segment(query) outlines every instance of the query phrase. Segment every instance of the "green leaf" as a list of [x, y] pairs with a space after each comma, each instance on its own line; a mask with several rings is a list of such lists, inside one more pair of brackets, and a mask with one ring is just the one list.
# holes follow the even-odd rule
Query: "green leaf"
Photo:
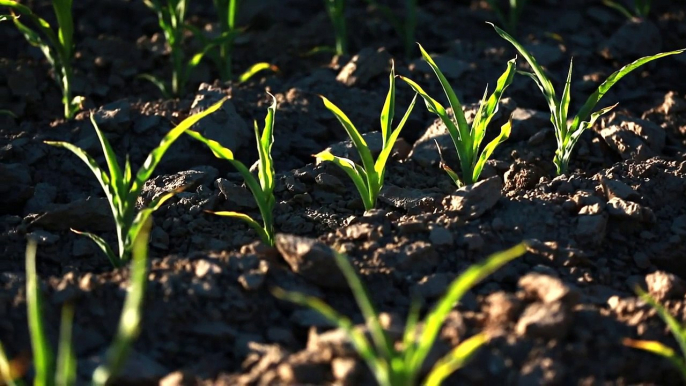
[[551, 114], [556, 115], [557, 107], [559, 103], [556, 98], [555, 91], [549, 79], [546, 75], [542, 67], [538, 64], [536, 60], [525, 48], [506, 32], [494, 25], [493, 23], [487, 22], [489, 24], [493, 27], [500, 36], [512, 44], [517, 50], [526, 60], [533, 69], [537, 83], [541, 89], [550, 109]]
[[258, 146], [259, 161], [258, 174], [263, 192], [267, 195], [271, 195], [274, 188], [274, 179], [275, 173], [273, 160], [271, 154], [272, 147], [274, 142], [274, 138], [273, 134], [277, 104], [276, 98], [272, 94], [268, 94], [272, 100], [272, 104], [269, 106], [261, 136], [256, 121], [254, 124], [256, 139]]
[[109, 380], [117, 376], [125, 364], [131, 348], [134, 342], [139, 335], [143, 309], [143, 304], [148, 275], [148, 241], [152, 224], [152, 218], [148, 217], [135, 240], [132, 251], [133, 260], [131, 265], [130, 284], [119, 321], [117, 332], [111, 345], [107, 352], [104, 363], [99, 366], [93, 373], [92, 383], [97, 386], [105, 386]]
[[158, 146], [148, 156], [143, 165], [139, 170], [133, 183], [130, 190], [130, 194], [137, 196], [140, 192], [144, 183], [148, 180], [161, 160], [163, 156], [172, 144], [186, 131], [202, 119], [218, 110], [222, 106], [226, 99], [226, 97], [218, 102], [199, 113], [190, 116], [185, 119], [163, 137]]
[[450, 284], [444, 297], [440, 299], [436, 305], [429, 313], [426, 319], [424, 328], [418, 339], [418, 345], [417, 350], [410, 363], [411, 369], [417, 370], [421, 367], [436, 339], [445, 319], [448, 314], [467, 291], [491, 274], [510, 261], [524, 254], [527, 250], [526, 244], [521, 243], [509, 249], [496, 253], [490, 256], [483, 262], [472, 265]]
[[349, 319], [336, 311], [323, 301], [315, 297], [309, 296], [294, 292], [287, 292], [280, 288], [276, 287], [270, 291], [277, 298], [289, 301], [302, 306], [308, 307], [320, 313], [325, 319], [334, 324], [339, 328], [345, 331], [359, 355], [369, 366], [380, 385], [388, 386], [392, 386], [389, 377], [387, 364], [379, 357], [362, 331], [356, 329]]
[[72, 14], [72, 0], [53, 0], [52, 3], [58, 23], [58, 33], [61, 48], [63, 51], [64, 59], [65, 61], [72, 57], [73, 43], [73, 36], [74, 30]]
[[265, 62], [261, 62], [252, 65], [244, 72], [238, 77], [238, 83], [244, 83], [250, 79], [258, 73], [262, 71], [269, 70], [273, 72], [277, 72], [280, 70], [275, 65]]
[[494, 139], [484, 148], [475, 164], [472, 177], [473, 182], [479, 181], [478, 180], [485, 164], [492, 154], [497, 146], [498, 146], [510, 137], [512, 122], [511, 116], [507, 123], [502, 126], [500, 134]]
[[76, 384], [76, 371], [77, 363], [73, 347], [72, 336], [72, 331], [74, 311], [73, 304], [69, 303], [62, 308], [62, 316], [60, 326], [60, 333], [58, 349], [57, 364], [55, 378], [55, 385], [60, 386], [70, 386]]
[[325, 97], [320, 95], [320, 97], [323, 101], [326, 108], [334, 114], [346, 131], [352, 141], [360, 156], [364, 169], [368, 172], [374, 170], [374, 164], [372, 156], [367, 144], [363, 137], [356, 128], [344, 112], [342, 111]]
[[149, 217], [168, 200], [183, 190], [184, 187], [165, 193], [160, 196], [152, 202], [150, 204], [147, 208], [140, 210], [133, 221], [126, 235], [125, 243], [131, 250], [135, 245], [134, 241], [135, 241], [147, 222]]
[[389, 87], [388, 91], [380, 116], [380, 123], [382, 138], [382, 149], [386, 148], [389, 137], [392, 131], [392, 126], [395, 109], [395, 77], [394, 62], [392, 62], [391, 71], [389, 75]]
[[[480, 113], [475, 118], [472, 127], [473, 146], [472, 153], [474, 155], [478, 154], [478, 150], [485, 135], [487, 128], [498, 109], [501, 98], [504, 92], [514, 79], [516, 64], [516, 58], [508, 61], [506, 70], [503, 73], [498, 80], [494, 91], [488, 99], [484, 106], [480, 106]], [[474, 183], [476, 180], [472, 180]]]
[[[460, 135], [460, 141], [464, 143], [465, 149], [472, 149], [471, 137], [469, 134], [469, 128], [460, 102], [448, 81], [431, 57], [423, 48], [420, 44], [418, 44], [422, 55], [424, 59], [430, 66], [436, 74], [443, 89], [448, 99], [454, 115], [456, 119]], [[470, 159], [471, 157], [471, 153], [465, 153]]]
[[372, 209], [375, 203], [371, 199], [371, 193], [370, 188], [367, 184], [367, 177], [363, 168], [357, 167], [354, 162], [346, 158], [335, 156], [327, 150], [325, 150], [315, 155], [317, 160], [328, 161], [332, 162], [338, 166], [350, 177], [357, 189], [363, 201], [366, 210]]
[[85, 236], [92, 240], [106, 255], [114, 267], [122, 267], [122, 262], [119, 256], [115, 254], [109, 245], [105, 240], [98, 236], [92, 233], [87, 232], [83, 232], [72, 229], [70, 230], [77, 234]]
[[40, 291], [39, 280], [36, 269], [36, 252], [37, 248], [35, 240], [29, 240], [26, 251], [26, 298], [29, 330], [33, 352], [33, 361], [35, 369], [35, 385], [42, 386], [50, 385], [55, 372], [54, 354], [50, 345], [48, 337], [45, 329], [42, 311], [42, 297]]
[[[91, 114], [90, 118], [91, 122], [100, 142], [110, 174], [109, 176], [110, 184], [115, 196], [120, 198], [120, 204], [126, 204], [127, 202], [128, 186], [124, 185], [124, 181], [122, 172], [116, 158], [116, 155], [109, 142], [97, 125], [94, 114]], [[118, 208], [119, 214], [124, 213], [124, 208], [120, 206]]]
[[[557, 113], [555, 117], [558, 121], [556, 125], [557, 130], [555, 130], [556, 136], [558, 139], [558, 144], [563, 143], [565, 137], [567, 136], [567, 125], [568, 111], [571, 98], [570, 92], [571, 88], [571, 81], [573, 65], [573, 60], [570, 60], [570, 62], [567, 79], [565, 85], [560, 103], [558, 107]], [[560, 141], [561, 138], [563, 141]]]
[[379, 183], [379, 187], [381, 187], [385, 170], [386, 163], [400, 134], [410, 115], [415, 105], [418, 95], [416, 92], [411, 103], [397, 127], [392, 131], [390, 136], [385, 144], [376, 161], [374, 169], [377, 175], [381, 176]]
[[245, 214], [237, 212], [231, 211], [223, 211], [215, 212], [207, 211], [209, 213], [220, 216], [233, 218], [238, 219], [246, 223], [255, 230], [258, 234], [260, 238], [264, 243], [270, 245], [274, 245], [271, 236], [264, 230], [263, 226], [249, 216]]
[[138, 78], [146, 80], [150, 82], [159, 89], [165, 99], [170, 99], [173, 97], [168, 85], [164, 81], [157, 77], [151, 74], [141, 74], [137, 75], [137, 79]]
[[647, 63], [660, 58], [672, 55], [680, 54], [686, 51], [686, 49], [682, 49], [660, 53], [655, 55], [643, 57], [632, 62], [618, 70], [608, 77], [588, 99], [584, 104], [575, 118], [572, 126], [573, 128], [578, 127], [579, 122], [587, 119], [596, 105], [611, 88], [615, 84], [622, 78], [636, 69]]
[[483, 333], [471, 337], [462, 342], [449, 353], [437, 362], [429, 374], [425, 383], [426, 386], [440, 386], [448, 376], [465, 365], [468, 360], [473, 356], [480, 347], [488, 341], [488, 336]]

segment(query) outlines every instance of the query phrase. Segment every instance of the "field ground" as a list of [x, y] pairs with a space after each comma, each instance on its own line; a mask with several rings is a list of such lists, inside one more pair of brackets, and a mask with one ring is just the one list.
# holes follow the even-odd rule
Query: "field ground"
[[[275, 221], [278, 233], [277, 248], [267, 248], [243, 222], [206, 214], [203, 210], [237, 210], [258, 213], [252, 197], [237, 172], [193, 140], [184, 137], [173, 145], [139, 200], [143, 203], [169, 189], [186, 186], [184, 191], [155, 213], [151, 242], [151, 271], [141, 334], [120, 383], [213, 384], [372, 384], [369, 371], [327, 322], [314, 312], [274, 298], [269, 289], [276, 286], [322, 298], [358, 323], [363, 322], [347, 286], [319, 243], [347, 252], [392, 329], [401, 328], [414, 292], [427, 308], [441, 295], [450, 281], [470, 264], [524, 240], [530, 240], [531, 252], [504, 267], [470, 292], [449, 316], [432, 359], [478, 331], [488, 331], [494, 337], [465, 368], [455, 373], [445, 384], [661, 384], [680, 384], [679, 374], [665, 359], [621, 345], [623, 338], [658, 340], [676, 348], [674, 339], [653, 310], [633, 294], [635, 285], [643, 285], [682, 321], [686, 318], [686, 54], [657, 60], [621, 80], [603, 99], [603, 106], [619, 102], [619, 106], [581, 137], [571, 161], [571, 173], [554, 178], [555, 137], [543, 97], [530, 78], [516, 76], [486, 137], [492, 138], [511, 113], [514, 120], [511, 138], [497, 149], [477, 185], [458, 191], [439, 166], [434, 140], [443, 146], [448, 164], [458, 166], [446, 129], [419, 101], [396, 146], [377, 210], [366, 212], [350, 179], [332, 163], [315, 164], [312, 155], [330, 146], [336, 154], [356, 157], [342, 127], [316, 96], [324, 95], [346, 112], [376, 150], [380, 148], [379, 116], [388, 86], [389, 59], [394, 57], [396, 72], [420, 82], [431, 95], [443, 97], [438, 81], [416, 51], [406, 59], [398, 37], [382, 16], [356, 0], [348, 8], [351, 56], [303, 55], [315, 47], [333, 44], [333, 30], [320, 2], [309, 0], [267, 0], [247, 3], [240, 24], [250, 26], [237, 42], [234, 67], [238, 70], [264, 60], [279, 66], [279, 74], [262, 73], [246, 83], [221, 83], [209, 63], [201, 62], [182, 98], [167, 100], [137, 74], [148, 73], [169, 77], [170, 67], [154, 14], [139, 1], [75, 1], [77, 93], [86, 96], [85, 110], [72, 121], [61, 120], [60, 94], [39, 51], [30, 48], [10, 23], [0, 23], [0, 107], [12, 110], [18, 118], [0, 115], [0, 339], [11, 357], [30, 351], [25, 302], [24, 248], [27, 234], [40, 238], [38, 271], [44, 286], [49, 333], [57, 338], [60, 308], [69, 301], [75, 303], [75, 348], [83, 381], [100, 362], [114, 332], [125, 293], [129, 269], [113, 270], [104, 255], [88, 240], [70, 232], [69, 228], [91, 231], [115, 242], [110, 208], [90, 171], [71, 152], [45, 145], [42, 140], [69, 140], [93, 154], [102, 154], [88, 116], [91, 110], [120, 156], [128, 153], [137, 166], [165, 133], [180, 120], [229, 94], [231, 98], [220, 111], [195, 128], [232, 149], [248, 166], [257, 159], [251, 120], [262, 121], [269, 103], [268, 90], [278, 99], [273, 153], [277, 172]], [[686, 5], [679, 1], [656, 1], [648, 19], [631, 21], [595, 0], [563, 1], [534, 1], [522, 17], [517, 34], [548, 70], [560, 91], [573, 56], [572, 111], [612, 72], [640, 56], [686, 47]], [[483, 21], [497, 21], [485, 5], [477, 1], [421, 0], [416, 40], [435, 56], [472, 116], [486, 84], [493, 85], [516, 52]], [[197, 1], [189, 11], [191, 23], [201, 26], [214, 21], [210, 1]], [[414, 92], [398, 81], [397, 117], [408, 107]], [[37, 14], [50, 15], [49, 1], [35, 1]]]

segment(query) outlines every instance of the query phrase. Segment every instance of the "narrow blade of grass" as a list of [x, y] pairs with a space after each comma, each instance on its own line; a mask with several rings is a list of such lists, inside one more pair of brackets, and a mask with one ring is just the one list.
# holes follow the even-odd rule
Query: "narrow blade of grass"
[[527, 247], [525, 243], [521, 243], [509, 249], [492, 255], [484, 261], [471, 266], [466, 270], [454, 281], [450, 285], [445, 296], [439, 302], [429, 314], [426, 320], [425, 326], [423, 331], [419, 338], [418, 347], [412, 360], [410, 361], [412, 369], [418, 370], [421, 366], [426, 358], [435, 340], [446, 317], [453, 307], [455, 303], [459, 301], [466, 292], [485, 278], [510, 261], [522, 255], [527, 251]]
[[258, 234], [260, 238], [265, 244], [272, 245], [272, 240], [269, 234], [265, 230], [262, 225], [253, 219], [249, 216], [243, 213], [231, 211], [221, 211], [217, 212], [208, 211], [208, 213], [220, 216], [233, 218], [238, 219], [246, 223], [255, 230]]
[[462, 342], [449, 353], [438, 361], [430, 372], [424, 386], [440, 386], [447, 377], [457, 370], [463, 367], [472, 357], [480, 347], [488, 341], [488, 336], [483, 333], [471, 337]]
[[142, 316], [142, 309], [147, 282], [148, 246], [148, 241], [152, 224], [152, 218], [148, 218], [145, 222], [134, 242], [129, 287], [120, 318], [117, 332], [111, 345], [106, 354], [105, 362], [97, 368], [93, 374], [93, 385], [103, 386], [119, 374], [127, 359], [131, 348], [139, 333]]
[[259, 62], [261, 63], [256, 63], [251, 66], [238, 77], [238, 83], [243, 83], [249, 80], [257, 74], [263, 71], [269, 70], [275, 73], [279, 71], [278, 67], [270, 63], [264, 62]]
[[478, 159], [475, 164], [472, 177], [472, 181], [475, 182], [477, 181], [482, 171], [485, 164], [492, 154], [497, 147], [502, 143], [509, 138], [511, 132], [512, 122], [511, 116], [507, 123], [502, 126], [500, 134], [498, 136], [485, 146]]
[[42, 311], [42, 298], [40, 291], [39, 279], [37, 275], [36, 264], [36, 256], [37, 246], [35, 240], [29, 240], [26, 251], [26, 294], [27, 310], [31, 342], [33, 353], [35, 372], [35, 384], [41, 386], [50, 385], [55, 372], [54, 354], [50, 345], [45, 329]]
[[106, 241], [99, 236], [89, 232], [84, 232], [73, 229], [70, 230], [78, 235], [82, 235], [92, 240], [105, 254], [110, 261], [110, 263], [117, 268], [122, 266], [122, 262], [118, 255], [114, 253], [114, 252]]
[[316, 159], [324, 161], [328, 161], [332, 162], [341, 168], [352, 180], [364, 202], [365, 209], [371, 209], [375, 203], [371, 203], [370, 189], [367, 183], [367, 176], [362, 168], [356, 166], [354, 162], [346, 158], [336, 156], [325, 150], [315, 155]]
[[76, 373], [77, 363], [73, 347], [72, 336], [72, 332], [74, 313], [74, 309], [73, 304], [69, 303], [64, 306], [62, 310], [62, 315], [60, 327], [60, 332], [55, 380], [55, 386], [70, 386], [76, 384]]
[[345, 113], [325, 97], [320, 95], [320, 97], [323, 101], [326, 108], [331, 112], [332, 112], [344, 128], [351, 139], [360, 156], [363, 166], [366, 171], [370, 171], [374, 170], [374, 162], [370, 151], [366, 142], [362, 136]]

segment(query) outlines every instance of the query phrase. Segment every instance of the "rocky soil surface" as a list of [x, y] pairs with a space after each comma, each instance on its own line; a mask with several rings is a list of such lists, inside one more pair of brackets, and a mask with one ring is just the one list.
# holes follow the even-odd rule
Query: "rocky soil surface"
[[[204, 210], [236, 210], [257, 214], [256, 203], [233, 168], [187, 137], [175, 143], [140, 197], [141, 205], [162, 192], [182, 186], [186, 189], [155, 213], [151, 241], [151, 263], [142, 332], [120, 382], [124, 384], [310, 384], [373, 385], [368, 368], [357, 357], [342, 333], [314, 312], [274, 298], [269, 290], [275, 286], [322, 298], [358, 323], [363, 321], [346, 284], [332, 260], [332, 248], [346, 252], [370, 290], [389, 330], [401, 328], [414, 293], [428, 310], [449, 283], [469, 265], [526, 239], [531, 245], [529, 252], [489, 277], [455, 307], [442, 330], [433, 359], [479, 331], [488, 331], [493, 338], [466, 367], [455, 373], [445, 384], [571, 385], [576, 384], [680, 384], [679, 374], [666, 360], [622, 345], [622, 338], [657, 340], [677, 348], [666, 326], [634, 292], [635, 285], [645, 288], [682, 321], [686, 320], [686, 92], [686, 55], [661, 59], [624, 78], [606, 96], [602, 103], [620, 105], [581, 137], [571, 162], [571, 173], [556, 178], [552, 160], [556, 142], [544, 99], [532, 81], [519, 76], [507, 91], [490, 134], [512, 114], [514, 122], [511, 138], [497, 149], [477, 185], [458, 190], [438, 165], [437, 140], [450, 164], [457, 164], [445, 126], [418, 103], [394, 150], [378, 209], [365, 212], [354, 185], [340, 169], [329, 163], [315, 164], [313, 155], [328, 147], [337, 155], [357, 156], [344, 131], [316, 94], [323, 94], [347, 113], [377, 152], [381, 146], [378, 119], [386, 92], [391, 57], [398, 73], [420, 82], [430, 94], [443, 97], [439, 85], [417, 51], [407, 59], [391, 26], [363, 1], [349, 1], [351, 56], [303, 55], [315, 47], [333, 43], [333, 30], [322, 5], [311, 0], [265, 0], [247, 3], [241, 24], [249, 26], [236, 48], [236, 69], [266, 60], [280, 67], [279, 74], [263, 74], [243, 84], [219, 82], [210, 64], [200, 64], [182, 98], [167, 101], [137, 74], [169, 75], [170, 68], [154, 14], [138, 1], [75, 1], [77, 32], [77, 94], [86, 96], [86, 109], [72, 121], [61, 120], [60, 94], [38, 49], [31, 49], [10, 23], [0, 23], [0, 109], [10, 109], [17, 117], [0, 116], [0, 339], [11, 357], [30, 351], [25, 302], [24, 248], [29, 235], [39, 240], [38, 260], [50, 333], [56, 340], [61, 306], [75, 303], [75, 347], [82, 381], [89, 379], [114, 334], [129, 277], [128, 268], [114, 270], [92, 242], [69, 231], [72, 227], [116, 239], [107, 199], [89, 170], [72, 153], [45, 145], [43, 140], [66, 140], [104, 159], [89, 118], [92, 113], [122, 159], [128, 152], [135, 168], [174, 124], [228, 95], [223, 109], [194, 128], [230, 148], [249, 166], [257, 159], [251, 124], [264, 118], [271, 91], [277, 98], [274, 156], [277, 172], [275, 221], [278, 235], [275, 249], [266, 246], [241, 222], [208, 214]], [[521, 20], [518, 36], [550, 72], [554, 83], [561, 88], [573, 56], [572, 111], [612, 72], [640, 56], [686, 47], [686, 4], [682, 1], [655, 1], [650, 18], [629, 20], [595, 0], [566, 1], [532, 1]], [[496, 19], [482, 1], [421, 0], [416, 40], [435, 56], [472, 116], [486, 84], [492, 85], [516, 52], [483, 21]], [[214, 22], [211, 3], [197, 1], [189, 12], [198, 27]], [[398, 82], [397, 110], [404, 112], [414, 93]], [[48, 1], [33, 1], [38, 14], [51, 14]]]

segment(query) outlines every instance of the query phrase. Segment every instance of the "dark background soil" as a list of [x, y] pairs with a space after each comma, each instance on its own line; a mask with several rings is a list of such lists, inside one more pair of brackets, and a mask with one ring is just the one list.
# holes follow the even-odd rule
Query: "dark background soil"
[[[555, 178], [551, 160], [556, 145], [545, 101], [531, 80], [519, 76], [508, 90], [490, 137], [512, 111], [515, 120], [511, 138], [497, 149], [478, 186], [459, 192], [439, 167], [434, 138], [447, 150], [452, 146], [443, 126], [419, 102], [395, 150], [377, 210], [366, 213], [349, 178], [332, 164], [315, 165], [312, 155], [332, 145], [335, 154], [354, 156], [343, 129], [316, 96], [325, 95], [347, 113], [372, 144], [378, 143], [378, 117], [388, 86], [389, 57], [395, 60], [396, 72], [420, 82], [431, 95], [443, 97], [437, 81], [415, 51], [406, 59], [399, 39], [381, 15], [360, 1], [349, 1], [350, 56], [304, 55], [314, 47], [333, 44], [333, 32], [320, 0], [267, 0], [247, 2], [240, 23], [248, 27], [237, 43], [234, 66], [236, 73], [261, 60], [278, 65], [279, 74], [263, 74], [243, 84], [221, 83], [209, 62], [199, 66], [181, 99], [163, 100], [153, 86], [136, 77], [143, 72], [167, 77], [171, 71], [155, 16], [139, 0], [75, 1], [77, 94], [86, 96], [86, 109], [72, 121], [61, 120], [60, 96], [42, 56], [8, 23], [0, 23], [0, 109], [11, 109], [18, 117], [0, 116], [0, 340], [11, 356], [30, 351], [26, 317], [24, 251], [27, 234], [41, 239], [37, 258], [47, 300], [45, 313], [50, 333], [56, 340], [60, 307], [70, 301], [76, 305], [75, 344], [83, 383], [101, 360], [114, 332], [127, 286], [128, 269], [112, 270], [106, 258], [87, 240], [69, 232], [69, 227], [95, 232], [114, 242], [113, 223], [102, 191], [88, 169], [72, 153], [44, 145], [43, 140], [67, 140], [103, 159], [88, 117], [93, 113], [120, 156], [128, 153], [136, 168], [172, 125], [226, 95], [232, 96], [221, 111], [196, 127], [234, 150], [247, 165], [257, 160], [251, 120], [263, 120], [271, 91], [278, 100], [273, 154], [278, 174], [276, 228], [282, 233], [276, 249], [264, 247], [243, 223], [206, 214], [202, 210], [258, 211], [235, 170], [186, 137], [175, 143], [142, 194], [141, 203], [172, 187], [186, 185], [186, 190], [156, 212], [151, 241], [151, 270], [141, 336], [120, 383], [149, 384], [164, 378], [165, 384], [371, 384], [368, 371], [331, 327], [315, 313], [275, 299], [268, 289], [277, 286], [320, 297], [361, 324], [361, 316], [330, 260], [294, 253], [295, 246], [315, 241], [347, 252], [393, 330], [402, 326], [413, 292], [419, 295], [426, 311], [453, 279], [471, 263], [527, 239], [532, 246], [526, 256], [512, 262], [470, 292], [449, 316], [434, 353], [437, 357], [476, 332], [488, 330], [494, 337], [467, 367], [454, 374], [445, 384], [680, 384], [679, 373], [664, 359], [622, 346], [622, 338], [656, 339], [677, 348], [663, 322], [632, 291], [642, 284], [681, 320], [685, 320], [686, 158], [684, 151], [686, 128], [686, 55], [657, 60], [623, 79], [606, 96], [599, 107], [619, 102], [619, 108], [583, 135], [572, 158], [570, 174]], [[649, 19], [629, 21], [597, 0], [530, 2], [516, 34], [548, 70], [559, 89], [573, 56], [572, 111], [612, 72], [640, 56], [686, 47], [686, 5], [683, 1], [655, 0]], [[420, 0], [416, 40], [438, 59], [469, 113], [488, 83], [492, 86], [516, 52], [483, 21], [497, 21], [483, 1]], [[193, 1], [189, 21], [201, 28], [215, 21], [210, 1]], [[403, 114], [412, 97], [412, 91], [399, 81], [395, 115]], [[28, 1], [35, 11], [52, 21], [48, 1]], [[356, 70], [344, 77], [349, 61], [361, 61]]]

